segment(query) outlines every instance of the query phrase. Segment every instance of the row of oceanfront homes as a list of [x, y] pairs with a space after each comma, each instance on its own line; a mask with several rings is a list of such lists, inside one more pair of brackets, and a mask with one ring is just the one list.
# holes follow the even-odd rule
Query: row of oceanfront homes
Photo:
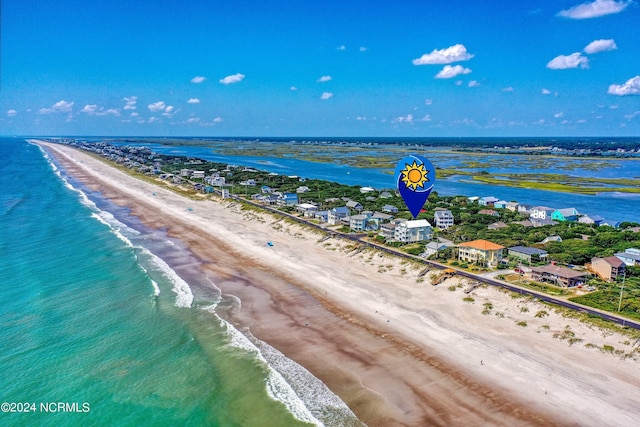
[[[455, 243], [441, 237], [433, 238], [438, 231], [456, 226], [456, 219], [450, 209], [435, 208], [432, 219], [410, 219], [395, 216], [405, 210], [390, 203], [382, 205], [380, 211], [367, 210], [362, 203], [347, 197], [325, 199], [323, 204], [335, 207], [322, 209], [320, 204], [311, 200], [301, 200], [311, 189], [304, 185], [305, 178], [289, 177], [300, 182], [295, 191], [281, 191], [258, 179], [246, 178], [241, 181], [233, 178], [241, 172], [260, 172], [249, 168], [231, 165], [206, 171], [197, 168], [212, 163], [182, 156], [159, 155], [145, 147], [112, 145], [107, 143], [81, 142], [73, 140], [58, 141], [82, 148], [125, 166], [177, 185], [185, 185], [203, 193], [218, 193], [222, 198], [230, 197], [231, 188], [244, 188], [244, 193], [236, 193], [261, 204], [278, 207], [287, 212], [294, 212], [312, 222], [321, 224], [327, 228], [378, 236], [377, 240], [390, 244], [424, 243], [424, 249], [420, 256], [428, 259], [449, 248], [454, 248], [458, 262], [488, 268], [503, 266], [509, 260], [518, 262], [517, 272], [529, 275], [532, 280], [550, 283], [564, 287], [582, 287], [593, 273], [605, 281], [615, 281], [624, 276], [626, 266], [640, 266], [640, 249], [630, 248], [609, 257], [594, 257], [584, 268], [570, 268], [548, 261], [548, 252], [538, 247], [516, 246], [508, 247], [483, 239]], [[580, 214], [575, 208], [553, 208], [542, 206], [533, 206], [488, 196], [484, 197], [467, 197], [465, 203], [481, 205], [478, 214], [499, 218], [501, 209], [529, 216], [527, 220], [512, 222], [527, 227], [539, 227], [567, 221], [598, 226], [620, 227], [620, 222], [606, 220], [600, 216]], [[363, 202], [385, 199], [399, 200], [394, 191], [379, 191], [370, 187], [359, 187]], [[508, 224], [498, 221], [488, 224], [488, 229], [507, 228]], [[540, 242], [542, 248], [545, 243], [561, 240], [559, 236], [550, 235]], [[171, 165], [184, 166], [176, 170], [171, 169]], [[640, 228], [636, 227], [631, 231], [639, 233]], [[269, 177], [280, 176], [272, 172]]]

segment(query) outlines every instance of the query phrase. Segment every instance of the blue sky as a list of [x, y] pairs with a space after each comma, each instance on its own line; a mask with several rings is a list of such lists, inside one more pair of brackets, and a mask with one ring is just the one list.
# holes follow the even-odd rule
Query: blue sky
[[188, 1], [88, 0], [3, 0], [2, 7], [0, 135], [247, 136], [640, 136], [640, 0], [552, 0], [448, 1], [414, 0], [352, 2], [346, 1], [192, 0]]

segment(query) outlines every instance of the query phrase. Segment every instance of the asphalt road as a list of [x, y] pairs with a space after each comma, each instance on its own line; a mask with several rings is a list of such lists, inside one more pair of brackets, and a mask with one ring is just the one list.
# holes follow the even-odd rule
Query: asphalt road
[[[640, 330], [640, 322], [634, 321], [618, 315], [555, 297], [525, 288], [503, 281], [475, 274], [454, 268], [459, 276], [465, 277], [486, 284], [507, 289], [511, 291], [532, 297], [545, 302], [599, 317], [618, 324]], [[231, 195], [233, 199], [237, 200], [288, 218], [299, 223], [319, 230], [325, 233], [329, 233], [335, 236], [353, 241], [361, 245], [376, 249], [392, 255], [419, 262], [426, 266], [443, 269], [452, 267], [395, 250], [391, 248], [363, 240], [366, 234], [350, 234], [328, 229], [319, 225], [293, 215], [280, 211], [280, 210]]]

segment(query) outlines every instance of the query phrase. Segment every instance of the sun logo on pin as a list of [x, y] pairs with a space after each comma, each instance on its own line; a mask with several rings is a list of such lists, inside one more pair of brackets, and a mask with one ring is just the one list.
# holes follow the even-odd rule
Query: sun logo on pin
[[415, 191], [419, 187], [424, 187], [424, 183], [429, 181], [428, 174], [429, 171], [425, 168], [424, 164], [418, 164], [415, 160], [412, 165], [408, 164], [405, 164], [406, 167], [401, 172], [402, 175], [401, 180], [405, 183], [406, 187], [411, 189]]

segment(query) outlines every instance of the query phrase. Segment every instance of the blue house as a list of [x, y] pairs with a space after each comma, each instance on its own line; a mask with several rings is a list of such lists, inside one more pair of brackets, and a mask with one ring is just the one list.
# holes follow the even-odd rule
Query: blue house
[[280, 196], [280, 197], [277, 204], [282, 205], [288, 206], [297, 205], [298, 203], [298, 195], [295, 193], [285, 193]]
[[625, 263], [628, 266], [636, 266], [640, 265], [640, 249], [632, 248], [627, 248], [624, 252], [616, 253], [615, 256]]
[[562, 209], [554, 210], [551, 215], [551, 219], [557, 221], [576, 221], [579, 215], [578, 211], [574, 208], [566, 208]]
[[492, 196], [486, 196], [488, 197], [483, 197], [479, 199], [478, 203], [482, 206], [486, 206], [493, 207], [495, 203], [499, 201], [499, 199]]
[[504, 200], [495, 201], [493, 207], [496, 208], [502, 209], [506, 208], [509, 202], [508, 202]]

